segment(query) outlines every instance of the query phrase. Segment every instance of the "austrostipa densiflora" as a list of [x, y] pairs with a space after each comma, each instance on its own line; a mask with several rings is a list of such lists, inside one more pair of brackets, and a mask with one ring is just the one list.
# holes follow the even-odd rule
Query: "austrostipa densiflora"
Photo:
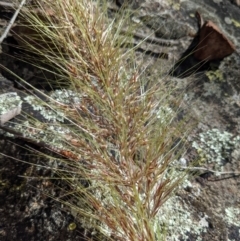
[[[131, 38], [132, 27], [129, 23], [129, 33], [124, 36], [120, 34], [122, 28], [128, 26], [128, 15], [126, 11], [124, 17], [107, 18], [107, 1], [97, 1], [59, 0], [53, 1], [43, 0], [21, 11], [24, 18], [18, 27], [13, 28], [13, 34], [22, 48], [30, 55], [38, 56], [39, 63], [31, 63], [36, 67], [54, 75], [54, 80], [47, 80], [54, 88], [49, 92], [43, 92], [21, 79], [17, 80], [23, 84], [27, 94], [22, 97], [23, 101], [41, 116], [34, 117], [23, 112], [24, 119], [8, 124], [24, 138], [56, 153], [58, 157], [41, 153], [55, 163], [53, 170], [68, 186], [68, 192], [59, 200], [68, 207], [84, 228], [90, 230], [96, 239], [142, 241], [164, 240], [167, 233], [167, 225], [162, 225], [160, 209], [184, 178], [187, 172], [178, 172], [173, 163], [185, 152], [185, 138], [190, 128], [186, 128], [186, 118], [177, 121], [176, 116], [181, 104], [181, 95], [174, 96], [174, 89], [164, 84], [163, 75], [161, 83], [156, 74], [150, 77], [157, 79], [147, 85], [148, 77], [134, 61], [134, 49], [124, 49], [125, 40]], [[27, 61], [31, 62], [30, 56]]]

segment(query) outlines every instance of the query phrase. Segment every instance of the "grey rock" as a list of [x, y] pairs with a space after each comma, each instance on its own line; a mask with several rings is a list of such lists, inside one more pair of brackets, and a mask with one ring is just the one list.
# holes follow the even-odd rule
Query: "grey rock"
[[141, 18], [144, 23], [145, 24], [150, 28], [155, 31], [156, 37], [162, 38], [165, 39], [179, 39], [186, 36], [195, 34], [194, 33], [194, 29], [189, 27], [190, 26], [186, 23], [182, 23], [177, 20], [178, 19], [173, 19], [170, 17], [166, 15], [161, 15], [163, 16], [145, 16]]

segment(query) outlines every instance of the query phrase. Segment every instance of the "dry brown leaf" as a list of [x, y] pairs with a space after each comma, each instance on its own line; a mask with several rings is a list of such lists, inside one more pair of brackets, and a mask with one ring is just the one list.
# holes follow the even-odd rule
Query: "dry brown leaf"
[[200, 37], [199, 44], [198, 44], [196, 52], [195, 51], [194, 56], [196, 59], [204, 61], [205, 60], [209, 61], [212, 60], [222, 59], [227, 56], [233, 53], [236, 49], [234, 45], [220, 30], [212, 21], [208, 21], [203, 24], [203, 25], [200, 30]]

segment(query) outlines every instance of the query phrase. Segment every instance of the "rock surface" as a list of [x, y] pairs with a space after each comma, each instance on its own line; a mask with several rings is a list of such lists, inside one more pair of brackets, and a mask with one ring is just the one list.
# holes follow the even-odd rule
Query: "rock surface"
[[[177, 199], [184, 215], [178, 215], [179, 220], [188, 217], [191, 225], [187, 226], [182, 223], [176, 231], [177, 235], [173, 236], [168, 240], [205, 241], [223, 240], [234, 241], [240, 240], [240, 156], [239, 152], [240, 144], [237, 138], [240, 134], [240, 73], [239, 69], [240, 63], [240, 14], [239, 1], [221, 0], [160, 0], [122, 1], [118, 0], [118, 5], [125, 3], [125, 7], [133, 7], [136, 11], [132, 20], [139, 22], [141, 27], [137, 31], [142, 36], [146, 36], [150, 33], [154, 33], [158, 43], [147, 42], [141, 45], [142, 50], [150, 51], [144, 57], [146, 67], [150, 64], [163, 70], [163, 74], [168, 74], [174, 64], [191, 45], [198, 30], [198, 23], [194, 12], [199, 11], [204, 19], [213, 21], [229, 39], [234, 43], [237, 48], [236, 52], [217, 63], [212, 62], [195, 75], [181, 78], [181, 74], [192, 66], [196, 65], [198, 61], [191, 59], [177, 70], [177, 77], [170, 77], [171, 83], [181, 90], [185, 90], [185, 105], [191, 109], [193, 122], [198, 119], [199, 123], [193, 134], [189, 137], [189, 141], [198, 143], [184, 157], [189, 163], [197, 159], [199, 166], [206, 169], [196, 178], [190, 181], [183, 189], [178, 192]], [[1, 178], [1, 200], [0, 213], [2, 226], [0, 228], [0, 240], [81, 240], [82, 238], [75, 230], [72, 234], [67, 228], [74, 218], [66, 212], [59, 211], [60, 206], [45, 198], [41, 198], [41, 193], [30, 187], [36, 185], [46, 185], [41, 181], [37, 183], [24, 183], [23, 179], [18, 179], [18, 184], [7, 178]], [[28, 167], [19, 164], [22, 169], [16, 170], [16, 166], [11, 164], [6, 166], [6, 162], [10, 163], [11, 159], [0, 158], [1, 176], [5, 175], [6, 171], [15, 176], [29, 172]], [[14, 72], [30, 79], [37, 74], [26, 69], [25, 73], [19, 66], [17, 61], [14, 61]], [[214, 146], [209, 147], [204, 135], [213, 129], [218, 129], [217, 137], [209, 136]], [[216, 153], [216, 149], [220, 144], [224, 146], [229, 145], [230, 149]], [[13, 64], [2, 57], [2, 61], [8, 66]], [[6, 140], [2, 140], [1, 146], [7, 145]], [[8, 145], [8, 154], [14, 153]], [[19, 205], [14, 206], [20, 197]], [[12, 217], [20, 219], [16, 222]], [[162, 59], [163, 54], [168, 57]], [[8, 188], [15, 185], [15, 189]], [[219, 161], [215, 158], [217, 154]], [[204, 147], [202, 152], [200, 147]], [[51, 218], [55, 216], [55, 221]], [[154, 68], [148, 70], [154, 71]]]

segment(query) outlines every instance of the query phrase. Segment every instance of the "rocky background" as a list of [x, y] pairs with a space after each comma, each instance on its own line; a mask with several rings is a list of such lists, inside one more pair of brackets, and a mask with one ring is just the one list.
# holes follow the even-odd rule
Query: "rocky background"
[[[190, 180], [184, 186], [169, 203], [169, 217], [173, 217], [172, 224], [172, 233], [168, 240], [208, 241], [212, 240], [235, 241], [240, 240], [240, 69], [240, 2], [236, 0], [129, 0], [109, 1], [109, 13], [114, 15], [120, 7], [134, 10], [132, 21], [140, 25], [135, 35], [134, 45], [152, 33], [150, 38], [136, 50], [136, 62], [141, 62], [143, 57], [146, 71], [152, 71], [162, 69], [163, 76], [168, 76], [169, 83], [180, 90], [184, 90], [184, 104], [190, 110], [193, 123], [198, 120], [197, 126], [189, 139], [193, 146], [181, 161], [186, 165], [196, 159], [201, 170], [196, 170], [196, 177]], [[26, 163], [17, 161], [5, 156], [0, 156], [0, 240], [84, 240], [84, 231], [79, 224], [74, 228], [75, 221], [69, 210], [45, 195], [49, 190], [56, 199], [62, 193], [57, 187], [62, 186], [60, 182], [47, 181], [43, 179], [25, 178], [21, 176], [46, 177], [50, 174], [45, 168], [40, 168], [45, 162], [18, 146], [31, 145], [20, 138], [12, 139], [1, 134], [0, 152], [28, 162], [33, 160], [37, 167], [32, 167]], [[193, 57], [192, 53], [196, 44], [199, 24], [195, 14], [197, 10], [205, 21], [211, 20], [236, 47], [234, 53], [222, 60], [213, 60], [204, 64]], [[3, 64], [25, 79], [32, 83], [38, 83], [36, 72], [13, 58], [9, 58], [6, 54], [14, 55], [14, 51], [5, 44], [15, 40], [10, 36], [3, 42], [0, 60]], [[21, 92], [21, 87], [14, 84], [14, 79], [2, 71], [3, 75], [0, 79], [1, 94], [10, 91]], [[2, 27], [11, 16], [12, 12], [0, 6]], [[187, 60], [178, 62], [185, 55]]]

